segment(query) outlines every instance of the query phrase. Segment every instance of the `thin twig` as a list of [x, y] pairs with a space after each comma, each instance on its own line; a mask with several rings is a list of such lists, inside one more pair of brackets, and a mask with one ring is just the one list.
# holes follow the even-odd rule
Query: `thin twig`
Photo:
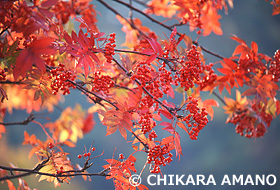
[[214, 96], [215, 95], [224, 105], [227, 105], [224, 99], [218, 94], [214, 91], [212, 92]]
[[[169, 107], [164, 104], [159, 100], [152, 95], [145, 87], [142, 87], [142, 88], [147, 95], [151, 97], [151, 98], [157, 102], [163, 107], [169, 111], [172, 115], [174, 115], [173, 110]], [[113, 57], [114, 62], [124, 71], [127, 76], [131, 77], [131, 75], [127, 69], [114, 58]], [[138, 85], [142, 86], [142, 83], [137, 79], [135, 79], [135, 81]]]
[[134, 138], [138, 138], [137, 139], [145, 148], [145, 152], [147, 153], [149, 149], [148, 145], [141, 140], [132, 130], [132, 134], [136, 137]]
[[110, 175], [105, 173], [107, 170], [106, 169], [101, 171], [102, 172], [96, 173], [80, 173], [85, 171], [77, 170], [76, 169], [75, 173], [63, 174], [54, 174], [43, 172], [39, 172], [38, 170], [42, 168], [32, 169], [15, 168], [11, 167], [4, 166], [0, 165], [0, 169], [6, 170], [9, 171], [13, 171], [26, 172], [21, 174], [15, 175], [7, 175], [9, 176], [0, 177], [0, 181], [6, 180], [9, 179], [13, 179], [23, 177], [30, 175], [35, 174], [43, 175], [53, 177], [64, 177], [79, 176], [83, 175], [88, 176], [110, 176]]
[[16, 122], [4, 123], [0, 123], [1, 124], [6, 126], [15, 125], [26, 125], [34, 120], [35, 118], [33, 114], [30, 114], [26, 119], [20, 122]]
[[[149, 19], [151, 21], [165, 28], [170, 31], [173, 31], [173, 28], [166, 25], [153, 18], [142, 11], [134, 7], [129, 4], [119, 0], [112, 0], [123, 5], [135, 11]], [[196, 45], [201, 47], [201, 49], [207, 53], [220, 59], [224, 59], [224, 57], [218, 54], [213, 52], [202, 46], [197, 42], [196, 41], [192, 41], [192, 43]], [[181, 36], [184, 34], [177, 32], [176, 35]], [[97, 0], [99, 1], [101, 0]]]

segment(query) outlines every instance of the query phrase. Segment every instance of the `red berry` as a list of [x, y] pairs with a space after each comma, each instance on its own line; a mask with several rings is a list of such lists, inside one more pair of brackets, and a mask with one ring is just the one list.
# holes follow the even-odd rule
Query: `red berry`
[[119, 155], [119, 159], [124, 159], [124, 157], [122, 153], [120, 154]]

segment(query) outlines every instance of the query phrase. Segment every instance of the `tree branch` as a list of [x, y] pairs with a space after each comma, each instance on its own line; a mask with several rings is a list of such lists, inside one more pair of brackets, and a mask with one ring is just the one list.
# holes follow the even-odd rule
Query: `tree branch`
[[[82, 92], [93, 101], [95, 102], [93, 103], [97, 103], [103, 106], [105, 106], [99, 102], [101, 101], [102, 100], [110, 104], [116, 108], [116, 110], [120, 110], [119, 109], [115, 104], [115, 103], [112, 102], [106, 99], [105, 99], [98, 95], [88, 90], [75, 82], [70, 80], [66, 80], [68, 81], [74, 85], [75, 87], [76, 85], [76, 88]], [[89, 94], [90, 94], [94, 96], [98, 99], [98, 101], [93, 99], [93, 98], [88, 95]]]
[[[151, 97], [151, 98], [157, 102], [163, 107], [169, 111], [172, 115], [174, 115], [173, 111], [174, 110], [164, 104], [159, 100], [152, 95], [145, 87], [142, 87], [142, 88], [147, 95]], [[131, 77], [131, 75], [127, 69], [122, 65], [114, 58], [113, 57], [114, 62], [123, 70], [128, 77]], [[142, 86], [142, 83], [137, 79], [135, 79], [135, 81], [138, 85]]]
[[[129, 4], [119, 0], [112, 0], [123, 5], [135, 11], [149, 19], [151, 21], [163, 27], [172, 32], [173, 31], [173, 27], [170, 27], [162, 23], [148, 15], [142, 11], [134, 7]], [[200, 45], [199, 44], [198, 42], [194, 41], [191, 42], [196, 45], [201, 47], [201, 49], [207, 53], [220, 59], [224, 59], [224, 57], [216, 53], [215, 53]], [[184, 34], [177, 32], [177, 34], [175, 35], [181, 36]], [[101, 0], [97, 0], [99, 1]]]
[[225, 105], [227, 105], [223, 98], [218, 94], [214, 91], [212, 92], [214, 96], [215, 96]]
[[35, 116], [32, 114], [30, 114], [24, 121], [18, 122], [3, 123], [0, 123], [1, 124], [6, 126], [11, 125], [26, 125], [31, 122], [35, 119]]
[[0, 169], [2, 169], [7, 171], [11, 171], [26, 172], [21, 174], [15, 175], [10, 175], [2, 177], [0, 177], [0, 181], [6, 180], [9, 179], [13, 179], [23, 177], [30, 175], [35, 174], [43, 175], [53, 177], [63, 177], [80, 176], [84, 175], [89, 176], [109, 176], [111, 175], [104, 173], [109, 170], [107, 169], [105, 169], [98, 173], [80, 173], [85, 171], [79, 170], [73, 171], [76, 173], [63, 174], [68, 172], [66, 171], [61, 174], [53, 174], [44, 172], [40, 172], [37, 170], [40, 170], [44, 165], [38, 168], [37, 167], [34, 169], [30, 169], [16, 168], [4, 166], [0, 165]]

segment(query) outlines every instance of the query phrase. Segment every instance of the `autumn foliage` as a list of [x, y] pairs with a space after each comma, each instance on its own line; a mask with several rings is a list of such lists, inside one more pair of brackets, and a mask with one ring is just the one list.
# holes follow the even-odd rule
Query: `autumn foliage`
[[[107, 34], [98, 30], [95, 6], [88, 0], [42, 0], [27, 1], [23, 0], [7, 0], [0, 3], [0, 98], [0, 139], [9, 129], [8, 125], [17, 125], [35, 122], [42, 128], [47, 140], [41, 140], [33, 134], [24, 133], [24, 144], [32, 147], [29, 157], [36, 156], [39, 163], [32, 169], [22, 169], [11, 166], [0, 166], [0, 179], [13, 189], [17, 186], [9, 180], [17, 177], [19, 188], [27, 188], [23, 176], [33, 174], [40, 175], [39, 181], [45, 180], [53, 182], [56, 187], [78, 175], [82, 175], [86, 181], [92, 175], [100, 175], [113, 180], [116, 189], [148, 189], [143, 185], [136, 187], [129, 183], [129, 177], [134, 173], [140, 173], [142, 168], [134, 167], [137, 160], [135, 153], [142, 152], [147, 161], [144, 167], [149, 166], [151, 173], [161, 173], [161, 168], [172, 163], [173, 159], [178, 159], [182, 156], [181, 137], [186, 134], [192, 140], [197, 140], [200, 132], [214, 116], [213, 107], [222, 107], [228, 115], [227, 123], [233, 123], [236, 127], [236, 133], [248, 138], [258, 138], [264, 136], [273, 120], [280, 112], [280, 103], [276, 96], [279, 89], [278, 82], [280, 78], [280, 50], [276, 50], [273, 57], [260, 53], [256, 41], [249, 44], [235, 35], [230, 38], [238, 43], [231, 57], [223, 57], [206, 49], [187, 35], [178, 32], [176, 26], [169, 26], [155, 19], [154, 15], [176, 20], [178, 26], [186, 25], [201, 38], [211, 34], [222, 35], [219, 11], [227, 12], [229, 8], [233, 8], [233, 0], [201, 0], [197, 1], [187, 0], [148, 0], [141, 10], [124, 1], [113, 0], [118, 3], [154, 22], [156, 26], [168, 29], [170, 33], [163, 38], [141, 23], [141, 19], [132, 17], [127, 18], [104, 1], [96, 0], [109, 10], [114, 12], [117, 20], [123, 25], [122, 30], [126, 36], [121, 48], [117, 48], [116, 41], [118, 37], [114, 32]], [[107, 163], [100, 173], [91, 174], [86, 171], [94, 162], [94, 158], [102, 155], [93, 154], [98, 147], [87, 145], [78, 157], [84, 161], [84, 166], [79, 166], [69, 160], [70, 153], [63, 151], [64, 146], [75, 148], [75, 143], [94, 128], [94, 114], [98, 115], [102, 124], [107, 128], [107, 136], [118, 131], [125, 140], [129, 141], [134, 152], [130, 155], [116, 155], [112, 152], [112, 158], [105, 158]], [[61, 115], [57, 120], [42, 124], [37, 121], [34, 113], [44, 110], [53, 111], [63, 97], [69, 94], [74, 90], [82, 92], [92, 105], [87, 111], [79, 105], [73, 108], [69, 107], [61, 111]], [[31, 115], [24, 122], [4, 123], [6, 114], [18, 109], [24, 110]], [[271, 1], [273, 8], [273, 15], [280, 14], [280, 1]], [[206, 62], [204, 52], [216, 57], [220, 60], [215, 63]], [[217, 98], [201, 99], [202, 90], [213, 95]], [[173, 104], [172, 100], [180, 95], [182, 99], [180, 105]], [[223, 91], [233, 94], [235, 98], [221, 96]], [[69, 27], [73, 22], [77, 25], [76, 29]], [[159, 135], [163, 129], [165, 136]], [[16, 171], [12, 175], [7, 171]]]

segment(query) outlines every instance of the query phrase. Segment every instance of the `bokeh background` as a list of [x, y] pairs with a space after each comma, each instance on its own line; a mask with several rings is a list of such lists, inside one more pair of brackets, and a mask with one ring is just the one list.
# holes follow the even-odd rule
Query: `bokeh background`
[[[147, 186], [151, 189], [201, 189], [218, 189], [240, 189], [271, 190], [280, 189], [280, 121], [279, 117], [274, 120], [263, 138], [255, 139], [247, 139], [235, 133], [235, 126], [229, 124], [225, 124], [226, 116], [222, 108], [217, 108], [215, 111], [215, 117], [200, 133], [197, 141], [192, 141], [182, 132], [181, 141], [184, 156], [179, 161], [175, 159], [170, 166], [162, 167], [162, 172], [166, 174], [192, 175], [203, 174], [207, 178], [209, 174], [213, 174], [216, 180], [217, 186], [195, 186], [191, 185], [187, 186]], [[271, 16], [272, 12], [272, 6], [264, 0], [242, 0], [234, 2], [234, 9], [229, 9], [228, 16], [221, 11], [222, 18], [221, 23], [224, 34], [220, 36], [212, 34], [209, 36], [200, 38], [199, 43], [211, 50], [225, 57], [230, 57], [237, 43], [229, 38], [232, 33], [243, 39], [249, 44], [254, 41], [259, 45], [259, 52], [272, 56], [276, 49], [280, 49], [280, 16]], [[132, 151], [130, 143], [126, 143], [118, 131], [110, 136], [105, 136], [107, 128], [101, 125], [97, 116], [95, 116], [96, 124], [93, 131], [85, 135], [84, 139], [78, 140], [77, 147], [64, 150], [71, 152], [70, 157], [73, 163], [84, 164], [81, 160], [77, 159], [77, 155], [83, 151], [84, 145], [89, 147], [93, 141], [96, 148], [96, 154], [101, 153], [104, 149], [104, 155], [94, 160], [89, 172], [98, 172], [102, 170], [101, 166], [106, 163], [104, 159], [111, 158], [115, 147], [117, 147], [115, 155], [122, 153], [129, 155]], [[37, 161], [35, 157], [28, 159], [28, 155], [30, 150], [30, 146], [21, 146], [23, 139], [23, 133], [25, 130], [30, 134], [34, 133], [40, 138], [45, 139], [46, 137], [39, 126], [32, 123], [26, 126], [11, 126], [7, 127], [7, 131], [0, 143], [0, 165], [6, 165], [12, 163], [19, 167], [26, 168], [33, 168]], [[274, 174], [278, 180], [275, 186], [220, 186], [222, 179], [225, 174], [231, 175], [248, 174], [253, 176], [256, 174], [263, 175]], [[91, 2], [96, 6], [99, 21], [98, 26], [101, 31], [108, 34], [114, 32], [117, 34], [117, 44], [119, 49], [124, 41], [125, 37], [120, 24], [113, 14], [96, 1]], [[81, 104], [85, 110], [92, 105], [79, 91], [72, 91], [70, 95], [65, 96], [65, 101], [58, 106], [51, 115], [43, 115], [38, 121], [42, 123], [48, 122], [46, 118], [47, 116], [52, 122], [60, 116], [60, 110], [70, 106], [74, 107], [76, 103]], [[70, 185], [64, 184], [59, 189], [65, 189], [69, 190], [80, 189], [114, 189], [113, 182], [102, 177], [93, 177], [91, 182], [84, 182], [81, 177], [77, 177], [72, 180]], [[54, 184], [43, 181], [39, 183], [37, 182], [39, 178], [34, 175], [25, 178], [31, 187], [45, 190], [54, 188]], [[169, 36], [170, 32], [134, 13], [134, 17], [141, 18], [143, 26], [147, 26], [158, 34], [164, 37], [164, 33]], [[13, 114], [6, 117], [4, 122], [21, 121], [29, 115], [23, 111], [14, 110]], [[128, 9], [108, 0], [106, 2], [110, 4], [116, 9], [120, 11], [124, 16], [128, 16]], [[145, 163], [146, 155], [139, 153], [136, 167], [139, 172]], [[195, 39], [198, 35], [190, 33], [186, 27], [182, 27], [177, 30], [186, 33]], [[220, 60], [206, 54], [207, 62], [215, 62]], [[147, 167], [143, 173], [143, 183], [146, 184], [146, 178], [149, 172]], [[173, 101], [178, 105], [182, 99], [179, 98]], [[0, 183], [0, 190], [8, 188]], [[233, 98], [235, 90], [233, 90]]]

